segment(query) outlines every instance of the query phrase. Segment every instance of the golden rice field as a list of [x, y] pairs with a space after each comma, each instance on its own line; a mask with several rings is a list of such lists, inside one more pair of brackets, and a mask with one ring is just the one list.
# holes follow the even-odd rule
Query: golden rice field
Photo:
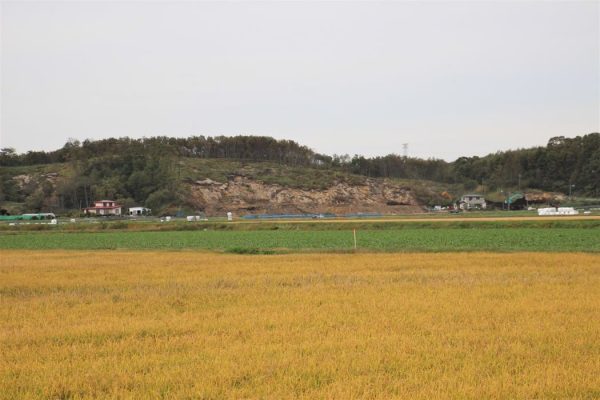
[[0, 255], [0, 399], [94, 398], [266, 399], [430, 399], [434, 398], [585, 399], [600, 398], [600, 254], [509, 253], [315, 254], [248, 256], [192, 252], [133, 252], [3, 251]]

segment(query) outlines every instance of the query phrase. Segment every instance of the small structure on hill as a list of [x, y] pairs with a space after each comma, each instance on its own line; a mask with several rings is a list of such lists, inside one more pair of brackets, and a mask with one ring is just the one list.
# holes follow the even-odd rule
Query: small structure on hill
[[484, 196], [477, 194], [466, 194], [461, 197], [459, 204], [459, 208], [464, 210], [477, 209], [486, 209], [487, 205]]
[[102, 200], [98, 201], [95, 201], [93, 207], [88, 207], [84, 209], [85, 214], [90, 215], [109, 216], [113, 215], [114, 216], [120, 216], [121, 214], [122, 206], [112, 200]]

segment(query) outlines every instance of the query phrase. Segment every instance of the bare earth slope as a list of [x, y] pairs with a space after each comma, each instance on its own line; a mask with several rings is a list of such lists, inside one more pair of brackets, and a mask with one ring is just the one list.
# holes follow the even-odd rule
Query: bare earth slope
[[204, 211], [208, 216], [229, 211], [240, 214], [283, 213], [370, 213], [375, 212], [388, 214], [417, 212], [422, 210], [411, 189], [385, 180], [366, 179], [363, 184], [351, 184], [339, 181], [324, 189], [308, 189], [288, 187], [277, 184], [269, 184], [246, 176], [236, 175], [223, 182], [219, 182], [208, 179], [188, 182], [191, 195], [190, 203], [198, 209]]

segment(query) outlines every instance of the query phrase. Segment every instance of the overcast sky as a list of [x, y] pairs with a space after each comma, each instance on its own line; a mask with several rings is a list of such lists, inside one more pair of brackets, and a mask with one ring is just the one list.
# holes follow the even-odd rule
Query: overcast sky
[[90, 139], [125, 136], [262, 135], [295, 140], [323, 153], [378, 155], [402, 152], [402, 143], [408, 143], [409, 156], [454, 159], [462, 155], [482, 155], [500, 150], [546, 144], [550, 137], [561, 135], [572, 137], [600, 130], [600, 2], [575, 2], [75, 2], [6, 2], [1, 3], [1, 72], [0, 147], [14, 147], [19, 151], [60, 149], [69, 138]]

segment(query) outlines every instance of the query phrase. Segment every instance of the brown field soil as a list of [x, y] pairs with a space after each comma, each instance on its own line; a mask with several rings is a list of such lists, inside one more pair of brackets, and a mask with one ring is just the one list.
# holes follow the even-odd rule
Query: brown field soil
[[509, 253], [310, 254], [247, 256], [192, 252], [144, 252], [2, 251], [0, 258], [0, 399], [158, 398], [231, 399], [249, 398], [406, 399], [455, 398], [546, 398], [593, 399], [600, 395], [600, 254]]

